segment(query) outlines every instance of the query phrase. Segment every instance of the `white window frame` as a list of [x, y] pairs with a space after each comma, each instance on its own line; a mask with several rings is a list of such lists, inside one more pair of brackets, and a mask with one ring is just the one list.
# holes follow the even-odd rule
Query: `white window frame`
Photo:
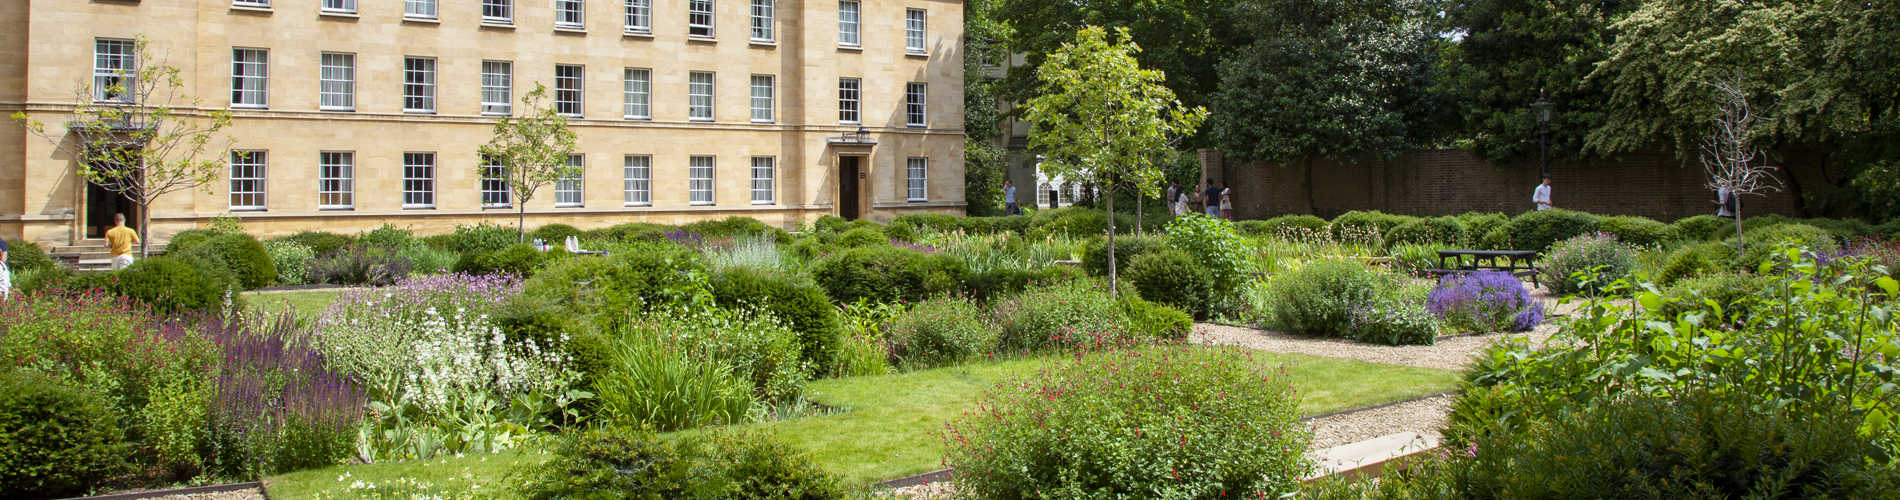
[[233, 6], [262, 8], [271, 8], [270, 0], [233, 0]]
[[584, 154], [569, 154], [566, 165], [573, 168], [572, 174], [556, 180], [554, 193], [555, 199], [555, 207], [560, 208], [583, 207], [585, 200], [584, 194], [585, 162]]
[[354, 151], [320, 151], [319, 156], [319, 189], [318, 209], [323, 210], [345, 210], [354, 208]]
[[752, 157], [751, 162], [751, 204], [756, 205], [770, 205], [775, 203], [775, 157]]
[[857, 47], [862, 47], [861, 32], [862, 5], [858, 0], [839, 0], [839, 38], [838, 42], [840, 46]]
[[555, 25], [556, 29], [585, 30], [585, 0], [555, 0]]
[[750, 36], [752, 41], [765, 42], [772, 42], [774, 38], [774, 0], [750, 0]]
[[511, 208], [512, 192], [507, 175], [506, 167], [499, 158], [491, 156], [481, 157], [483, 174], [479, 181], [481, 208]]
[[345, 53], [323, 52], [320, 56], [319, 109], [327, 111], [354, 111], [354, 85], [355, 53]]
[[652, 25], [652, 0], [626, 0], [625, 7], [624, 31], [629, 33], [650, 34]]
[[689, 121], [714, 121], [715, 117], [716, 93], [716, 75], [712, 72], [689, 71]]
[[860, 78], [840, 78], [839, 87], [839, 123], [844, 124], [862, 124], [862, 82]]
[[913, 202], [927, 201], [927, 179], [928, 159], [921, 157], [912, 157], [907, 159], [906, 176], [907, 200]]
[[[138, 72], [137, 45], [135, 40], [95, 38], [95, 60], [93, 84], [93, 100], [103, 102], [119, 102], [130, 103], [136, 99], [136, 81]], [[124, 93], [117, 95], [111, 95], [107, 93], [110, 87], [116, 83], [121, 83]]]
[[482, 0], [481, 10], [483, 23], [509, 25], [513, 25], [514, 0]]
[[404, 113], [413, 113], [432, 114], [436, 112], [436, 58], [404, 56], [402, 104]]
[[907, 127], [927, 127], [927, 87], [925, 83], [917, 82], [910, 82], [906, 84], [905, 97], [905, 114]]
[[689, 204], [697, 206], [709, 206], [715, 204], [716, 157], [712, 156], [690, 156], [689, 161]]
[[269, 61], [269, 49], [232, 48], [231, 108], [268, 108]]
[[[555, 104], [557, 112], [564, 116], [572, 118], [580, 118], [584, 116], [585, 76], [585, 67], [580, 65], [556, 64], [555, 69]], [[572, 74], [563, 74], [568, 72]]]
[[353, 14], [357, 12], [357, 7], [356, 0], [322, 0], [321, 11], [328, 13], [336, 13]]
[[510, 115], [512, 111], [512, 61], [492, 61], [486, 60], [482, 61], [481, 100], [481, 113], [485, 115]]
[[404, 0], [404, 5], [405, 9], [404, 18], [421, 19], [438, 19], [438, 7], [437, 0]]
[[436, 207], [437, 155], [433, 152], [403, 152], [402, 208], [407, 209], [432, 209]]
[[687, 0], [688, 6], [688, 36], [696, 38], [716, 38], [715, 24], [716, 8], [713, 0]]
[[652, 206], [651, 187], [651, 156], [645, 155], [625, 155], [623, 161], [623, 206]]
[[925, 34], [927, 11], [923, 9], [906, 9], [906, 52], [914, 54], [926, 53]]
[[230, 154], [229, 177], [229, 209], [235, 211], [261, 211], [267, 209], [268, 152], [260, 150], [232, 150]]
[[750, 100], [751, 108], [751, 123], [773, 123], [775, 116], [775, 101], [774, 97], [775, 89], [775, 79], [773, 75], [752, 75], [750, 84], [751, 94]]
[[651, 70], [647, 68], [624, 68], [623, 73], [623, 119], [651, 119]]

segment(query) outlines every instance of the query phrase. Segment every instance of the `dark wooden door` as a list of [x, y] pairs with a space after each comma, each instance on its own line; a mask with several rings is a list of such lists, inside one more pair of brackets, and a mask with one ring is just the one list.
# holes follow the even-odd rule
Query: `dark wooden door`
[[848, 220], [857, 220], [860, 216], [859, 199], [860, 157], [854, 156], [839, 156], [838, 200], [839, 216]]
[[88, 182], [88, 188], [86, 194], [86, 228], [85, 233], [87, 238], [103, 238], [105, 231], [113, 227], [113, 214], [125, 214], [127, 226], [137, 228], [138, 220], [136, 204], [123, 195], [110, 191], [96, 184]]

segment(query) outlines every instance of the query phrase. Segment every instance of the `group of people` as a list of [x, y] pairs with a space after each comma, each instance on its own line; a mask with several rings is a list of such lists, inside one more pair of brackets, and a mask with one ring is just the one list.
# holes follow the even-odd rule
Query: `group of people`
[[1218, 182], [1210, 177], [1194, 194], [1180, 188], [1177, 183], [1170, 183], [1166, 193], [1172, 213], [1176, 216], [1181, 216], [1191, 212], [1190, 203], [1199, 203], [1203, 204], [1206, 215], [1227, 220], [1233, 220], [1232, 189], [1224, 182]]

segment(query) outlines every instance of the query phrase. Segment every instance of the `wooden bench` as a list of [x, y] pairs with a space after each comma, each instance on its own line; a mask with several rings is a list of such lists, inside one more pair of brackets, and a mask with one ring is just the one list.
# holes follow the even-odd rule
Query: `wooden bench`
[[[1455, 274], [1466, 274], [1479, 271], [1494, 271], [1507, 273], [1518, 278], [1530, 277], [1535, 286], [1540, 286], [1539, 277], [1541, 271], [1533, 263], [1538, 252], [1529, 250], [1441, 250], [1436, 252], [1440, 260], [1439, 268], [1423, 270], [1435, 276]], [[1503, 259], [1505, 264], [1499, 265], [1498, 260]], [[1471, 257], [1470, 262], [1466, 263], [1466, 257]]]

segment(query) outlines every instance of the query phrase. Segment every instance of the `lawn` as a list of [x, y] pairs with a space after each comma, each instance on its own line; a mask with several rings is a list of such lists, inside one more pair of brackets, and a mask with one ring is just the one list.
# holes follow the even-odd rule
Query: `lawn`
[[[942, 447], [938, 433], [946, 423], [971, 407], [984, 392], [1013, 377], [1031, 376], [1064, 357], [1057, 356], [979, 363], [890, 375], [819, 380], [808, 384], [805, 395], [815, 402], [845, 410], [837, 414], [746, 425], [750, 428], [766, 430], [813, 453], [817, 462], [852, 483], [860, 484], [941, 469]], [[1300, 414], [1311, 415], [1399, 400], [1452, 389], [1459, 377], [1456, 372], [1295, 354], [1253, 353], [1257, 363], [1283, 366], [1300, 396]], [[272, 500], [307, 500], [323, 489], [338, 491], [355, 481], [387, 482], [400, 477], [410, 477], [461, 490], [467, 477], [483, 482], [485, 488], [501, 483], [507, 474], [548, 457], [539, 451], [336, 467], [290, 474], [269, 479], [267, 485]], [[675, 438], [704, 430], [669, 434]]]
[[265, 487], [271, 500], [312, 500], [322, 491], [325, 498], [336, 498], [352, 484], [359, 481], [375, 484], [379, 489], [388, 488], [397, 478], [412, 478], [430, 484], [432, 492], [447, 498], [460, 498], [477, 496], [457, 493], [491, 493], [495, 491], [509, 492], [509, 474], [543, 462], [550, 456], [537, 450], [527, 450], [423, 460], [356, 465], [343, 465], [288, 474], [265, 479]]
[[312, 317], [322, 312], [341, 292], [334, 290], [322, 290], [318, 291], [270, 292], [248, 292], [241, 295], [245, 301], [256, 310], [272, 313], [280, 312], [289, 309], [304, 317]]

